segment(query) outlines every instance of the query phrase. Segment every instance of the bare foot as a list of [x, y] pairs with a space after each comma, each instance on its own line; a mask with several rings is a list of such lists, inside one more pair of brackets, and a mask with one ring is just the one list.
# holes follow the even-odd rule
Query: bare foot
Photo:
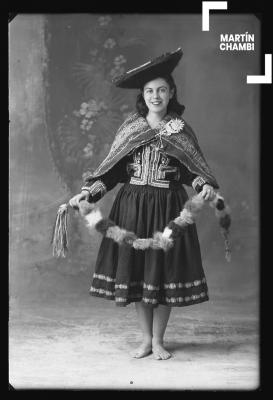
[[140, 358], [144, 357], [148, 355], [152, 352], [152, 346], [151, 342], [145, 343], [147, 342], [143, 342], [138, 348], [131, 353], [131, 356], [134, 358]]
[[158, 360], [165, 360], [170, 358], [171, 356], [171, 355], [164, 347], [162, 342], [157, 341], [153, 341], [152, 347], [153, 355], [154, 353], [154, 358]]

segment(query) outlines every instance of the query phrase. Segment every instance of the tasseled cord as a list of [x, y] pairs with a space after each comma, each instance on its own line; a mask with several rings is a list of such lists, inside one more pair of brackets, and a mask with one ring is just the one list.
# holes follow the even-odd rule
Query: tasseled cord
[[68, 242], [67, 227], [68, 213], [68, 209], [69, 205], [67, 204], [62, 204], [59, 208], [57, 214], [56, 220], [54, 226], [52, 238], [51, 242], [53, 247], [53, 256], [60, 257], [65, 257], [67, 253], [68, 249]]
[[[53, 246], [53, 256], [60, 257], [65, 257], [67, 253], [68, 249], [67, 224], [69, 204], [62, 204], [58, 210], [53, 232], [53, 234], [51, 242]], [[221, 197], [218, 193], [210, 204], [210, 205], [215, 207], [215, 212], [218, 219], [225, 242], [225, 258], [229, 263], [231, 259], [231, 252], [229, 242], [229, 228], [231, 224], [231, 219], [229, 207], [225, 205], [223, 197]], [[92, 225], [94, 225], [94, 220], [98, 220], [97, 222], [103, 219], [101, 214], [98, 209], [94, 214], [95, 205], [83, 201], [82, 206], [79, 210], [82, 216], [86, 216], [90, 215], [92, 221]], [[193, 210], [197, 211], [200, 207], [199, 201], [195, 204], [192, 200], [190, 208], [192, 212]], [[188, 225], [194, 221], [186, 221]], [[107, 230], [109, 227], [107, 223]], [[110, 224], [111, 227], [114, 224]]]

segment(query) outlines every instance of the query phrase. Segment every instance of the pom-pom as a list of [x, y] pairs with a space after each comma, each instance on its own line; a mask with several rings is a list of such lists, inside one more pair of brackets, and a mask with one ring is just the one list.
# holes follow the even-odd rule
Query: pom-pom
[[85, 219], [89, 228], [94, 228], [97, 223], [102, 219], [103, 219], [103, 217], [99, 209], [95, 209], [85, 216]]
[[201, 195], [201, 193], [200, 193], [190, 198], [192, 199], [187, 200], [185, 204], [184, 209], [188, 210], [193, 216], [193, 217], [197, 214], [199, 210], [201, 210], [204, 205], [205, 200], [203, 198]]
[[79, 210], [81, 215], [84, 216], [85, 216], [91, 212], [93, 211], [96, 206], [95, 203], [90, 203], [87, 201], [85, 200], [81, 200], [79, 204], [80, 204]]
[[133, 243], [133, 247], [137, 250], [144, 250], [150, 248], [153, 241], [151, 238], [145, 239], [147, 238], [137, 238]]
[[159, 249], [163, 249], [165, 252], [173, 246], [173, 241], [171, 238], [167, 238], [163, 236], [162, 232], [156, 232], [155, 234], [154, 232], [153, 238], [154, 240], [152, 244], [153, 246], [153, 248]]
[[169, 225], [168, 223], [168, 228], [172, 230], [171, 238], [176, 238], [184, 234], [184, 233], [186, 226], [181, 226], [177, 224], [173, 221], [170, 221]]
[[117, 225], [114, 222], [107, 218], [108, 219], [104, 218], [100, 220], [95, 224], [95, 229], [104, 235], [105, 235], [108, 228]]
[[215, 209], [222, 210], [225, 208], [224, 198], [218, 193], [216, 193], [212, 201], [210, 201], [210, 207], [215, 207]]
[[126, 236], [123, 238], [123, 242], [124, 244], [132, 246], [133, 242], [137, 239], [137, 236], [132, 232], [127, 232]]
[[194, 222], [194, 221], [192, 213], [188, 209], [184, 208], [180, 213], [180, 215], [176, 218], [174, 220], [175, 223], [181, 226], [186, 226], [189, 224], [195, 223]]
[[120, 227], [116, 226], [112, 226], [110, 227], [109, 227], [106, 233], [106, 237], [111, 238], [115, 241], [121, 244], [122, 243], [125, 236], [126, 236], [127, 232], [125, 229], [121, 229]]
[[162, 236], [166, 238], [170, 238], [170, 237], [172, 234], [172, 229], [167, 226], [164, 230]]
[[220, 211], [224, 209], [225, 207], [224, 199], [220, 197], [218, 197], [216, 203], [215, 208], [216, 206], [216, 209]]
[[219, 223], [222, 228], [226, 230], [228, 230], [231, 224], [231, 218], [229, 214], [226, 214], [219, 219]]

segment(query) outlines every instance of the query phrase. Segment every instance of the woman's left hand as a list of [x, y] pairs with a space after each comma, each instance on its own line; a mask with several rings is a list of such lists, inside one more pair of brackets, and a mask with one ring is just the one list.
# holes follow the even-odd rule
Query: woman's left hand
[[211, 185], [205, 184], [204, 183], [201, 194], [204, 199], [205, 200], [212, 201], [215, 196], [216, 192], [215, 194], [213, 187]]

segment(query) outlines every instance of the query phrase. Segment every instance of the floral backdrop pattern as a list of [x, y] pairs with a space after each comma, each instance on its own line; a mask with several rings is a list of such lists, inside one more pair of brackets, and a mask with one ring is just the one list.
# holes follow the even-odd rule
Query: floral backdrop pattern
[[[117, 88], [111, 82], [114, 77], [125, 72], [127, 65], [127, 56], [134, 47], [144, 47], [143, 39], [135, 37], [129, 37], [119, 23], [123, 16], [98, 16], [90, 15], [76, 19], [63, 21], [62, 28], [72, 30], [74, 34], [72, 42], [67, 36], [65, 45], [70, 47], [71, 51], [66, 69], [68, 74], [53, 82], [56, 69], [60, 60], [59, 55], [54, 53], [53, 45], [58, 46], [54, 41], [54, 20], [49, 22], [50, 37], [48, 37], [51, 65], [49, 72], [48, 79], [52, 86], [49, 90], [50, 101], [56, 96], [57, 88], [67, 84], [67, 89], [61, 91], [64, 97], [59, 102], [64, 103], [55, 122], [55, 129], [49, 132], [49, 143], [55, 166], [63, 181], [73, 193], [78, 188], [84, 172], [94, 169], [107, 153], [112, 143], [115, 131], [125, 118], [134, 108], [134, 97], [130, 91], [124, 91]], [[83, 28], [72, 26], [80, 22]], [[69, 88], [72, 93], [65, 99]], [[48, 115], [55, 113], [51, 108]], [[59, 67], [65, 68], [65, 64]], [[66, 38], [62, 35], [61, 40]]]
[[[109, 151], [115, 132], [126, 116], [134, 109], [135, 101], [135, 92], [117, 89], [111, 82], [114, 77], [125, 72], [129, 68], [128, 57], [132, 65], [138, 62], [137, 54], [141, 53], [144, 58], [146, 47], [144, 38], [130, 36], [122, 26], [123, 16], [115, 15], [68, 15], [61, 18], [49, 16], [47, 22], [46, 38], [48, 53], [48, 64], [46, 80], [48, 84], [47, 91], [47, 111], [48, 127], [47, 134], [50, 151], [55, 170], [59, 176], [61, 185], [65, 187], [70, 197], [79, 192], [85, 175], [96, 168]], [[76, 274], [80, 271], [87, 272], [90, 268], [90, 255], [95, 258], [88, 241], [83, 238], [84, 233], [82, 221], [75, 214], [69, 222], [69, 250], [68, 257], [64, 260], [58, 260], [56, 268], [71, 274]]]

